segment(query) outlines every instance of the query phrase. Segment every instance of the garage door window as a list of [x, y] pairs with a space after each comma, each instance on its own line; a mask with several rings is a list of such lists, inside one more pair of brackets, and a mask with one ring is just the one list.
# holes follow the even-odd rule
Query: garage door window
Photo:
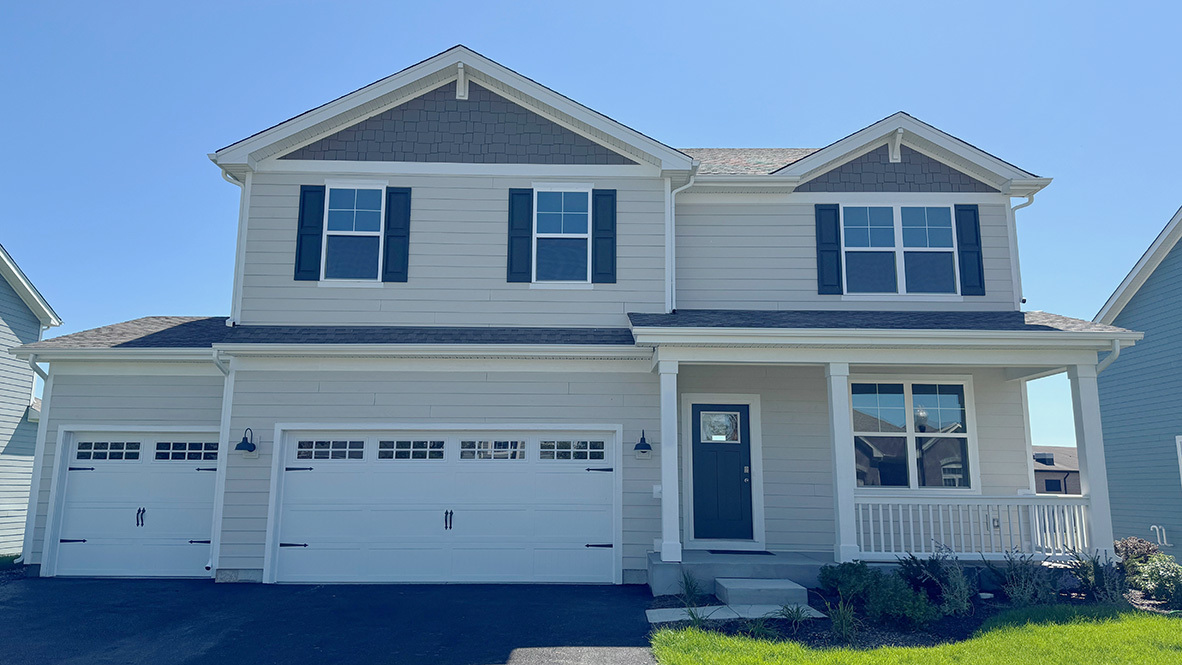
[[545, 460], [605, 460], [605, 443], [601, 441], [543, 440], [540, 444], [540, 459]]
[[364, 441], [322, 441], [297, 441], [297, 447], [296, 458], [303, 460], [360, 460], [364, 458]]
[[84, 460], [135, 461], [140, 459], [140, 442], [79, 442], [77, 446], [76, 460]]
[[471, 440], [461, 441], [460, 450], [460, 460], [485, 460], [489, 459], [504, 460], [525, 460], [525, 442], [518, 440]]
[[155, 446], [155, 461], [198, 461], [202, 460], [213, 461], [217, 459], [218, 442], [157, 442]]
[[445, 442], [441, 440], [430, 441], [424, 440], [399, 440], [395, 441], [379, 441], [378, 450], [378, 459], [411, 460], [444, 460]]

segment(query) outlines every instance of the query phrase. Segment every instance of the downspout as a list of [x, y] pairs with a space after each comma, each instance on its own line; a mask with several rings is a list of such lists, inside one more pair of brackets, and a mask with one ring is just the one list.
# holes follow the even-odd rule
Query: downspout
[[686, 184], [670, 191], [670, 226], [669, 230], [670, 236], [670, 252], [669, 261], [671, 266], [670, 275], [670, 305], [671, 313], [676, 311], [676, 195], [688, 189], [694, 185], [700, 164], [699, 160], [694, 160], [691, 167], [689, 180]]
[[1026, 201], [1016, 206], [1011, 207], [1011, 211], [1016, 211], [1032, 204], [1034, 199], [1035, 194], [1030, 194], [1026, 196]]
[[215, 365], [224, 376], [228, 376], [230, 371], [228, 366], [226, 366], [220, 357], [220, 351], [216, 349], [213, 352], [212, 360]]
[[1120, 340], [1112, 340], [1112, 350], [1096, 367], [1097, 375], [1103, 371], [1116, 360], [1120, 357], [1121, 349]]
[[227, 172], [225, 169], [221, 169], [221, 175], [223, 179], [232, 184], [241, 187], [243, 186], [243, 183]]
[[30, 367], [43, 381], [48, 379], [48, 375], [37, 363], [37, 354], [31, 354], [28, 363]]

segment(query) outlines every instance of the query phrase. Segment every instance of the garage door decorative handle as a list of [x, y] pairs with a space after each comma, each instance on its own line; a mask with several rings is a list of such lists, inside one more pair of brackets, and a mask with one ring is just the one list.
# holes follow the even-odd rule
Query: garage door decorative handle
[[68, 467], [68, 471], [92, 471], [96, 469], [93, 467]]
[[281, 543], [278, 545], [282, 548], [291, 547], [300, 547], [307, 548], [309, 544], [305, 543]]
[[614, 469], [611, 467], [605, 467], [603, 468], [586, 468], [585, 471], [592, 472], [612, 472]]
[[83, 543], [87, 542], [86, 539], [60, 539], [58, 543]]
[[285, 471], [312, 471], [314, 467], [285, 467]]
[[607, 544], [586, 544], [585, 547], [588, 548], [612, 548], [615, 546], [609, 543]]
[[215, 468], [207, 467], [199, 467], [195, 469], [197, 470], [195, 471], [215, 471], [218, 470], [214, 467]]
[[191, 544], [211, 544], [211, 540], [189, 540], [188, 543]]

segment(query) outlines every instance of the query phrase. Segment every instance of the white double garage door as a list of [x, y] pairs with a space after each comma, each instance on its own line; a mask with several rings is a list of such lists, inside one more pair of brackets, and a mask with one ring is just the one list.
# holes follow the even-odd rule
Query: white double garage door
[[[266, 582], [521, 582], [618, 583], [620, 579], [620, 530], [619, 444], [617, 431], [533, 429], [451, 430], [441, 428], [418, 431], [284, 431], [275, 451], [264, 569]], [[205, 576], [210, 553], [215, 473], [209, 472], [223, 452], [199, 437], [105, 436], [103, 442], [89, 436], [76, 439], [71, 465], [67, 481], [57, 568], [58, 575]], [[134, 460], [110, 460], [110, 445], [136, 440], [143, 452]], [[108, 459], [76, 459], [86, 444], [106, 443]]]

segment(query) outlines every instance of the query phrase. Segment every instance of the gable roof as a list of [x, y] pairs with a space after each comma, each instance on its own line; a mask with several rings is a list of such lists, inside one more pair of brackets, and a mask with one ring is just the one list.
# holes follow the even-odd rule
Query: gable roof
[[950, 166], [1007, 194], [1018, 196], [1032, 195], [1050, 183], [1050, 178], [1042, 178], [1001, 159], [971, 144], [934, 127], [904, 112], [900, 111], [809, 154], [774, 171], [771, 175], [798, 182], [805, 182], [838, 166], [884, 145], [904, 145]]
[[227, 171], [238, 176], [253, 168], [258, 161], [287, 152], [389, 109], [459, 78], [461, 64], [464, 77], [510, 100], [539, 113], [573, 130], [624, 154], [667, 170], [689, 170], [693, 163], [689, 156], [570, 99], [461, 45], [457, 45], [443, 52], [382, 79], [223, 148], [210, 155], [210, 159]]
[[59, 326], [62, 322], [60, 318], [19, 267], [4, 247], [0, 244], [0, 277], [4, 278], [26, 305], [40, 321], [43, 326], [48, 327]]
[[1041, 453], [1051, 454], [1053, 458], [1053, 464], [1046, 464], [1035, 458], [1034, 465], [1035, 471], [1079, 471], [1078, 458], [1078, 452], [1075, 447], [1059, 446], [1032, 446], [1032, 452], [1036, 454]]
[[1095, 321], [1107, 324], [1111, 324], [1150, 276], [1182, 238], [1182, 208], [1179, 209], [1096, 315]]

